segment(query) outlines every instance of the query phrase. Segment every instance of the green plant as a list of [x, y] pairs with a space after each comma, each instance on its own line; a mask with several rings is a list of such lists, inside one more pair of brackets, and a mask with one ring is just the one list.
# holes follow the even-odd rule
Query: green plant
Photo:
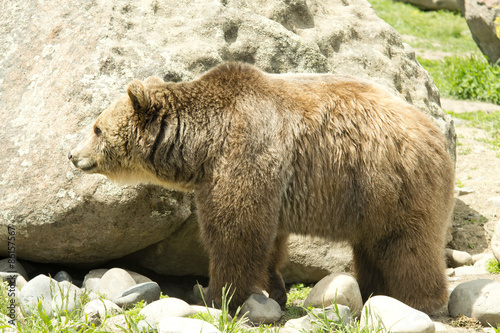
[[477, 100], [500, 104], [500, 82], [498, 78], [500, 75], [500, 66], [491, 65], [483, 56], [472, 56], [466, 57], [455, 56], [451, 57], [447, 57], [443, 60], [430, 60], [419, 57], [418, 60], [425, 69], [429, 72], [442, 95], [462, 99]]
[[312, 288], [303, 284], [304, 283], [300, 283], [292, 285], [289, 291], [287, 299], [287, 306], [298, 305], [297, 303], [303, 301], [308, 295]]
[[136, 303], [133, 307], [129, 309], [124, 311], [124, 315], [129, 318], [132, 322], [138, 323], [140, 320], [144, 319], [144, 316], [138, 313], [146, 306], [146, 304], [142, 299], [140, 302]]
[[486, 262], [486, 267], [485, 267], [488, 272], [492, 274], [500, 274], [500, 263], [495, 259], [491, 259]]
[[199, 284], [200, 294], [202, 298], [203, 302], [207, 308], [207, 312], [199, 312], [191, 317], [196, 318], [206, 321], [210, 323], [220, 330], [223, 333], [236, 333], [241, 331], [243, 324], [247, 321], [246, 314], [240, 314], [241, 309], [239, 306], [236, 310], [233, 317], [230, 314], [229, 305], [232, 298], [232, 293], [230, 296], [230, 287], [225, 286], [222, 290], [222, 299], [221, 312], [219, 316], [214, 315], [209, 311], [208, 306], [205, 301], [203, 293]]
[[6, 281], [1, 281], [0, 284], [0, 313], [7, 315], [8, 313], [9, 298], [8, 293], [9, 283]]
[[35, 309], [31, 309], [31, 314], [27, 316], [22, 320], [17, 320], [17, 331], [23, 333], [33, 332], [48, 333], [56, 332], [81, 333], [91, 333], [104, 332], [94, 325], [89, 323], [85, 320], [86, 316], [82, 316], [83, 308], [77, 308], [73, 311], [67, 312], [63, 316], [60, 312], [56, 312], [50, 317], [46, 312], [40, 300]]
[[496, 328], [490, 325], [490, 328], [496, 333], [500, 333], [500, 323]]

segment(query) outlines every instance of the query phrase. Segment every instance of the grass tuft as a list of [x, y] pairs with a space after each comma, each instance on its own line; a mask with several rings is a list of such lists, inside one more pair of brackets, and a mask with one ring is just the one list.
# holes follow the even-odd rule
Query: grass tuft
[[492, 274], [500, 274], [500, 263], [495, 259], [491, 259], [486, 262], [486, 267], [485, 267], [488, 272]]
[[488, 133], [490, 137], [485, 140], [481, 140], [491, 145], [491, 148], [496, 150], [500, 149], [500, 112], [497, 111], [488, 113], [483, 111], [469, 112], [458, 113], [446, 111], [446, 113], [450, 114], [453, 118], [455, 118], [467, 121], [471, 126], [479, 128], [484, 130]]

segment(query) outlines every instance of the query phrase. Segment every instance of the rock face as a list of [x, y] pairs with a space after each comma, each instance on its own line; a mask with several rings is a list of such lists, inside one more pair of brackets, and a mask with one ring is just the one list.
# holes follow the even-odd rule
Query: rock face
[[467, 22], [474, 40], [483, 54], [487, 56], [490, 62], [494, 65], [500, 58], [500, 7], [497, 0], [457, 0], [460, 9]]
[[497, 222], [495, 227], [494, 234], [491, 241], [491, 247], [494, 255], [498, 262], [500, 262], [500, 222]]
[[[168, 1], [146, 0], [136, 4], [126, 0], [80, 3], [57, 0], [42, 4], [17, 0], [1, 2], [0, 21], [0, 122], [0, 223], [16, 227], [16, 249], [18, 258], [41, 262], [80, 264], [94, 264], [136, 253], [131, 260], [162, 273], [177, 274], [207, 274], [206, 256], [198, 242], [196, 220], [191, 196], [150, 186], [117, 186], [100, 176], [83, 175], [72, 168], [66, 157], [68, 150], [78, 142], [100, 112], [113, 100], [125, 92], [125, 85], [133, 79], [157, 75], [167, 80], [189, 80], [224, 61], [246, 61], [272, 73], [293, 72], [329, 72], [354, 75], [375, 81], [412, 103], [435, 119], [449, 140], [450, 152], [454, 158], [455, 136], [451, 121], [440, 108], [438, 91], [427, 73], [417, 62], [413, 51], [403, 43], [397, 32], [376, 16], [366, 0], [237, 1], [233, 0]], [[310, 250], [294, 237], [291, 241], [291, 263], [286, 269], [286, 278], [314, 281], [334, 270], [344, 270], [350, 259], [350, 252], [341, 250], [337, 260], [327, 244]], [[0, 229], [0, 255], [5, 255], [7, 227]], [[330, 263], [312, 259], [319, 252], [328, 255]]]
[[445, 9], [447, 10], [458, 11], [459, 9], [457, 2], [457, 0], [396, 0], [406, 3], [410, 3], [420, 8], [427, 10], [436, 10]]

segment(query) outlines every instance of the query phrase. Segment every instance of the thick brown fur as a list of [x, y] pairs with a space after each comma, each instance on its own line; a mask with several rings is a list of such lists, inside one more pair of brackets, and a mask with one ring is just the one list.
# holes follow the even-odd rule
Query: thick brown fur
[[448, 299], [444, 252], [445, 233], [453, 202], [453, 165], [447, 152], [445, 139], [433, 122], [415, 108], [378, 87], [349, 77], [330, 75], [269, 75], [245, 64], [223, 64], [192, 82], [166, 83], [155, 77], [144, 82], [134, 81], [128, 87], [128, 94], [113, 104], [96, 120], [93, 133], [68, 156], [76, 166], [90, 173], [101, 173], [117, 181], [154, 183], [173, 188], [195, 192], [202, 240], [210, 256], [210, 280], [207, 299], [220, 305], [222, 288], [228, 283], [234, 292], [232, 306], [240, 305], [251, 293], [263, 288], [282, 305], [286, 300], [286, 292], [279, 270], [286, 258], [287, 237], [289, 233], [306, 234], [351, 242], [354, 252], [355, 273], [364, 298], [379, 294], [392, 296], [415, 308], [429, 312], [441, 307]]

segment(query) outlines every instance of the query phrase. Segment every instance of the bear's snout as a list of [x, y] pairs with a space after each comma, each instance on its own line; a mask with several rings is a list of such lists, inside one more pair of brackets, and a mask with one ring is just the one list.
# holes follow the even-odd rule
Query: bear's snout
[[74, 166], [83, 171], [91, 173], [94, 172], [97, 165], [97, 163], [94, 159], [87, 157], [80, 157], [77, 151], [76, 153], [75, 150], [71, 150], [68, 154], [68, 159], [72, 162]]

